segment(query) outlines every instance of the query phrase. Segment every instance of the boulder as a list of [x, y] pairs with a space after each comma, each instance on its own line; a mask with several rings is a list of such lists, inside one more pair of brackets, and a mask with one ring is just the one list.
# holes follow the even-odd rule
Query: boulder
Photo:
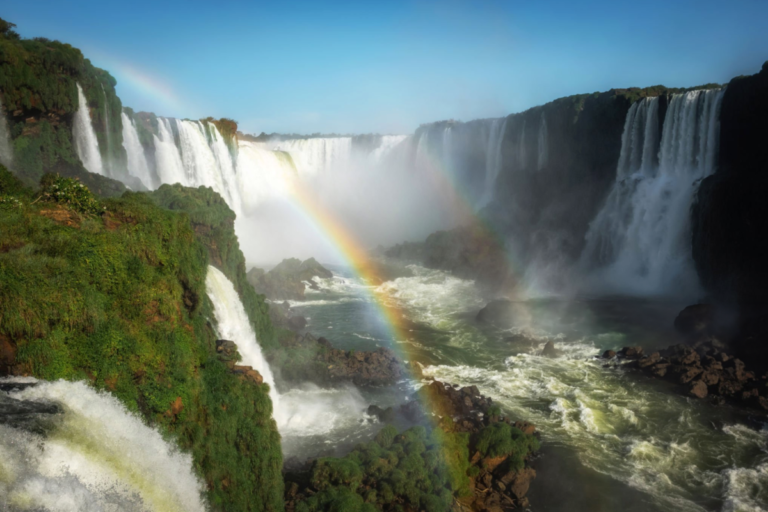
[[542, 351], [542, 357], [554, 358], [558, 357], [562, 355], [562, 351], [559, 350], [554, 347], [554, 343], [552, 341], [548, 341], [545, 345]]
[[619, 353], [620, 356], [627, 359], [638, 359], [642, 356], [643, 352], [643, 347], [635, 346], [633, 347], [624, 347]]
[[699, 398], [705, 398], [708, 394], [708, 387], [706, 383], [702, 380], [697, 380], [692, 382], [689, 390], [691, 394]]
[[617, 355], [615, 351], [613, 350], [605, 350], [602, 355], [602, 358], [607, 359], [613, 359]]
[[483, 308], [478, 313], [475, 320], [480, 323], [492, 325], [499, 328], [505, 329], [513, 327], [520, 316], [527, 315], [523, 307], [518, 303], [505, 299], [498, 299], [490, 302]]
[[661, 358], [660, 352], [655, 352], [645, 357], [637, 361], [637, 363], [639, 368], [645, 368], [653, 365], [659, 362]]

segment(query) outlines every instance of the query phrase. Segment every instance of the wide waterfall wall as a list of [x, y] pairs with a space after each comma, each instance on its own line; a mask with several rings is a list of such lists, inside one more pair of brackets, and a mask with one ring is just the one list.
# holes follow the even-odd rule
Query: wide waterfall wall
[[[109, 394], [95, 391], [83, 382], [40, 382], [31, 387], [11, 392], [0, 407], [0, 415], [15, 404], [27, 411], [28, 425], [38, 421], [50, 425], [41, 432], [39, 428], [26, 429], [24, 424], [0, 424], [0, 509], [9, 511], [24, 510], [88, 511], [93, 510], [203, 512], [206, 508], [203, 498], [204, 487], [195, 475], [191, 457], [182, 453]], [[28, 387], [35, 379], [25, 379], [23, 385]], [[50, 404], [57, 404], [60, 412], [56, 413]]]
[[81, 86], [77, 83], [78, 99], [78, 109], [75, 115], [73, 130], [76, 151], [82, 162], [84, 167], [89, 171], [94, 173], [104, 175], [105, 173], [97, 138], [93, 127], [88, 105]]
[[0, 98], [0, 164], [10, 168], [11, 166], [13, 158], [13, 154], [10, 139], [10, 135], [5, 113], [2, 102], [2, 98]]
[[330, 170], [348, 166], [352, 156], [352, 137], [335, 137], [333, 138], [314, 138], [281, 140], [271, 141], [268, 146], [274, 150], [283, 151], [290, 154], [297, 170], [302, 177], [316, 175]]
[[594, 276], [596, 287], [622, 292], [655, 294], [671, 292], [690, 293], [695, 292], [698, 281], [693, 268], [691, 253], [690, 209], [695, 192], [701, 180], [715, 171], [719, 138], [719, 113], [724, 90], [717, 89], [673, 95], [667, 109], [660, 139], [658, 131], [659, 98], [648, 98], [634, 104], [628, 113], [622, 138], [622, 149], [617, 171], [616, 182], [603, 208], [591, 225], [581, 263], [588, 268], [596, 269]]
[[504, 118], [471, 121], [466, 123], [453, 121], [440, 122], [420, 127], [414, 136], [416, 140], [416, 148], [412, 165], [417, 173], [438, 173], [453, 184], [461, 195], [463, 200], [476, 209], [488, 204], [493, 198], [494, 187], [502, 166], [501, 146], [508, 121]]

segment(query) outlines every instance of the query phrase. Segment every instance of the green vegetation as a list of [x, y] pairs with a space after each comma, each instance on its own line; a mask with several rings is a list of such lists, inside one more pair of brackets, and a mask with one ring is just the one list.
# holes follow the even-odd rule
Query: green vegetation
[[538, 439], [534, 436], [526, 435], [519, 429], [504, 422], [497, 422], [490, 425], [479, 433], [476, 445], [479, 452], [484, 456], [488, 456], [493, 458], [507, 456], [512, 463], [510, 469], [519, 470], [523, 469], [525, 458], [529, 452], [536, 451], [540, 448]]
[[91, 191], [76, 179], [70, 178], [66, 178], [51, 174], [45, 174], [41, 181], [41, 191], [42, 195], [46, 200], [68, 206], [71, 209], [81, 214], [96, 214], [100, 213], [106, 209], [91, 192]]
[[[252, 510], [282, 511], [283, 507], [282, 456], [267, 386], [246, 383], [230, 372], [216, 354], [214, 333], [208, 321], [214, 315], [205, 291], [205, 279], [210, 258], [204, 242], [224, 243], [228, 233], [214, 234], [202, 240], [190, 220], [226, 218], [210, 189], [164, 191], [155, 196], [126, 192], [121, 198], [99, 201], [77, 183], [60, 177], [45, 177], [42, 195], [25, 188], [4, 168], [0, 167], [0, 197], [17, 199], [19, 205], [1, 211], [0, 226], [0, 342], [11, 344], [16, 357], [10, 366], [14, 374], [29, 374], [44, 379], [84, 380], [111, 393], [192, 454], [197, 469], [208, 485], [208, 498], [213, 510], [239, 511]], [[186, 206], [195, 205], [188, 214], [163, 208], [155, 204], [178, 194]], [[256, 297], [251, 296], [247, 309], [257, 325], [269, 324]], [[239, 269], [236, 256], [226, 255], [222, 269], [230, 273]], [[49, 191], [67, 189], [63, 197]], [[208, 203], [213, 212], [206, 215], [204, 205]], [[231, 243], [227, 250], [241, 254]]]
[[197, 238], [207, 248], [210, 261], [232, 281], [242, 301], [252, 323], [258, 339], [263, 348], [268, 349], [277, 346], [276, 332], [269, 318], [269, 307], [263, 295], [257, 294], [246, 278], [245, 262], [234, 228], [235, 215], [220, 195], [208, 187], [187, 188], [178, 184], [166, 185], [147, 195], [158, 205], [171, 210], [185, 212], [188, 216]]
[[[319, 492], [296, 505], [297, 512], [335, 511], [364, 512], [376, 510], [400, 510], [407, 506], [431, 512], [447, 511], [456, 491], [468, 492], [466, 487], [456, 489], [446, 454], [457, 447], [463, 460], [468, 460], [467, 434], [448, 433], [438, 428], [428, 434], [425, 428], [420, 426], [414, 427], [398, 435], [394, 426], [386, 426], [379, 433], [374, 441], [360, 445], [344, 458], [318, 458], [311, 471], [310, 484]], [[468, 486], [468, 477], [463, 474], [463, 479]]]
[[[8, 118], [14, 154], [14, 171], [29, 186], [35, 186], [45, 172], [53, 172], [72, 177], [79, 177], [86, 183], [85, 175], [89, 174], [82, 166], [75, 152], [72, 137], [71, 120], [78, 107], [77, 82], [81, 85], [87, 100], [104, 162], [117, 172], [125, 168], [126, 157], [122, 144], [121, 103], [115, 92], [116, 81], [109, 73], [92, 65], [79, 50], [67, 44], [42, 38], [22, 39], [12, 29], [14, 25], [0, 19], [0, 92]], [[102, 195], [117, 195], [126, 189], [120, 185], [107, 186], [108, 179], [104, 179], [86, 185], [99, 185], [93, 189]]]
[[324, 458], [316, 460], [310, 471], [308, 484], [314, 492], [297, 501], [296, 512], [364, 511], [373, 510], [395, 511], [406, 510], [444, 511], [449, 509], [455, 500], [472, 496], [470, 479], [478, 476], [482, 470], [483, 459], [470, 463], [470, 454], [477, 450], [482, 457], [509, 457], [503, 463], [503, 471], [521, 471], [529, 454], [539, 449], [538, 439], [504, 422], [490, 423], [475, 434], [457, 431], [450, 417], [445, 417], [437, 427], [429, 431], [420, 425], [398, 434], [396, 428], [390, 425], [383, 428], [372, 442], [359, 445], [345, 458]]

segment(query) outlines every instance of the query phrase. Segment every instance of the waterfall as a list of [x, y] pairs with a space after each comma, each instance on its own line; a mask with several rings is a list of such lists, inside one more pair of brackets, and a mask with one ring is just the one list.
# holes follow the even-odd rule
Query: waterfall
[[13, 154], [10, 139], [10, 134], [8, 128], [5, 112], [2, 103], [2, 98], [0, 98], [0, 164], [1, 164], [7, 167], [11, 167]]
[[[336, 429], [359, 429], [359, 422], [363, 419], [366, 402], [354, 387], [330, 390], [324, 390], [312, 385], [306, 385], [279, 395], [275, 386], [275, 380], [268, 363], [264, 358], [256, 337], [243, 305], [233, 285], [224, 274], [213, 266], [209, 266], [206, 281], [206, 291], [213, 305], [220, 337], [234, 342], [237, 346], [244, 365], [251, 366], [261, 374], [265, 383], [269, 384], [274, 416], [279, 430], [284, 439], [288, 438], [288, 445], [295, 446], [290, 442], [305, 437], [319, 436], [321, 440], [330, 432]], [[284, 451], [287, 444], [283, 444]]]
[[108, 98], [105, 90], [102, 83], [101, 86], [104, 98], [104, 107], [105, 109], [104, 114], [105, 120], [106, 138], [107, 146], [106, 151], [107, 159], [104, 163], [105, 171], [107, 175], [112, 175], [111, 163], [110, 159], [112, 155], [111, 148], [112, 150], [112, 144], [110, 127], [109, 116], [109, 109]]
[[596, 287], [614, 288], [627, 293], [658, 294], [674, 290], [683, 293], [695, 291], [698, 281], [692, 267], [690, 243], [690, 207], [700, 180], [715, 171], [719, 137], [719, 112], [724, 90], [717, 89], [693, 91], [672, 96], [664, 120], [661, 137], [658, 133], [659, 98], [647, 98], [633, 104], [626, 117], [615, 183], [602, 209], [590, 226], [580, 264], [594, 270]]
[[275, 150], [284, 151], [290, 154], [300, 176], [311, 176], [326, 172], [332, 169], [348, 165], [351, 157], [352, 143], [351, 137], [334, 137], [332, 138], [314, 138], [271, 141], [269, 147]]
[[486, 160], [485, 179], [485, 185], [484, 194], [480, 204], [485, 205], [489, 203], [493, 198], [497, 179], [499, 175], [502, 163], [501, 150], [507, 123], [507, 118], [500, 118], [492, 121], [488, 131], [485, 156]]
[[189, 186], [181, 156], [174, 140], [172, 128], [170, 124], [170, 120], [166, 118], [157, 118], [158, 126], [158, 135], [154, 135], [153, 139], [155, 150], [155, 166], [161, 184], [171, 184], [178, 183], [182, 185]]
[[[224, 149], [218, 152], [227, 154], [214, 154], [214, 150], [209, 143], [203, 123], [198, 121], [175, 120], [177, 130], [179, 134], [181, 157], [187, 182], [191, 186], [207, 186], [212, 188], [221, 195], [234, 211], [239, 211], [239, 197], [233, 193], [236, 183], [233, 163], [225, 144], [220, 140]], [[221, 138], [215, 126], [208, 126], [212, 133]]]
[[280, 198], [287, 197], [290, 192], [290, 182], [297, 174], [291, 158], [287, 153], [265, 149], [261, 144], [240, 140], [238, 144], [237, 176], [238, 184], [238, 192], [242, 199], [242, 209], [247, 214], [251, 213], [260, 205], [272, 198]]
[[127, 164], [129, 174], [139, 179], [146, 188], [153, 189], [153, 181], [143, 146], [141, 145], [137, 130], [134, 121], [124, 112], [121, 113], [122, 127], [123, 145], [127, 155]]
[[527, 127], [526, 119], [523, 119], [523, 123], [521, 128], [519, 137], [518, 142], [518, 149], [517, 153], [518, 157], [519, 168], [524, 169], [527, 164], [526, 137], [526, 125]]
[[406, 139], [409, 137], [405, 135], [383, 135], [379, 146], [371, 152], [370, 157], [373, 162], [378, 163], [382, 163], [389, 154]]
[[93, 173], [105, 175], [97, 138], [92, 125], [89, 109], [82, 89], [79, 83], [77, 84], [78, 98], [78, 109], [75, 115], [73, 130], [73, 134], [77, 153], [84, 167], [89, 171]]
[[[206, 508], [203, 500], [204, 486], [194, 473], [192, 458], [167, 442], [159, 432], [145, 425], [140, 418], [126, 409], [117, 399], [105, 392], [98, 392], [83, 382], [46, 382], [28, 378], [0, 379], [5, 388], [18, 387], [8, 393], [0, 392], [0, 416], [20, 409], [25, 411], [25, 421], [0, 421], [0, 510], [45, 510], [69, 512], [90, 510], [203, 512]], [[47, 428], [29, 428], [44, 423]]]
[[548, 163], [548, 154], [549, 150], [548, 145], [548, 131], [546, 119], [544, 112], [542, 112], [538, 137], [538, 170], [542, 170]]
[[232, 341], [236, 344], [243, 364], [251, 367], [260, 373], [264, 380], [270, 387], [270, 398], [272, 399], [275, 416], [278, 417], [279, 405], [279, 400], [272, 372], [267, 362], [264, 358], [259, 344], [243, 305], [233, 285], [223, 273], [213, 266], [209, 266], [206, 279], [206, 291], [213, 305], [218, 328], [218, 334], [220, 338]]

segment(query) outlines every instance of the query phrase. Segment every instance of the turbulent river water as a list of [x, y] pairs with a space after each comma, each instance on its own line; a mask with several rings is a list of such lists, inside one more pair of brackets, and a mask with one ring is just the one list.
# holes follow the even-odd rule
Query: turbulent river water
[[[515, 418], [534, 422], [542, 434], [544, 448], [534, 464], [539, 475], [529, 494], [533, 510], [546, 511], [710, 511], [754, 511], [768, 509], [768, 429], [747, 413], [680, 396], [666, 384], [608, 366], [593, 357], [603, 350], [638, 344], [648, 349], [676, 343], [671, 327], [675, 315], [685, 304], [651, 300], [613, 298], [568, 300], [542, 299], [518, 303], [513, 329], [501, 330], [479, 326], [474, 317], [486, 301], [472, 283], [442, 272], [411, 265], [399, 277], [380, 285], [413, 322], [406, 339], [393, 339], [366, 290], [366, 285], [341, 268], [334, 268], [335, 278], [320, 281], [320, 291], [309, 291], [305, 301], [291, 303], [295, 310], [309, 318], [308, 332], [329, 338], [338, 348], [362, 350], [386, 345], [423, 365], [425, 375], [459, 385], [475, 385]], [[340, 453], [351, 441], [362, 439], [378, 429], [361, 410], [351, 409], [352, 417], [299, 444], [305, 452]], [[406, 380], [393, 389], [361, 392], [364, 403], [386, 406], [403, 402], [418, 383]], [[562, 354], [553, 359], [540, 356], [544, 344], [551, 339]]]

